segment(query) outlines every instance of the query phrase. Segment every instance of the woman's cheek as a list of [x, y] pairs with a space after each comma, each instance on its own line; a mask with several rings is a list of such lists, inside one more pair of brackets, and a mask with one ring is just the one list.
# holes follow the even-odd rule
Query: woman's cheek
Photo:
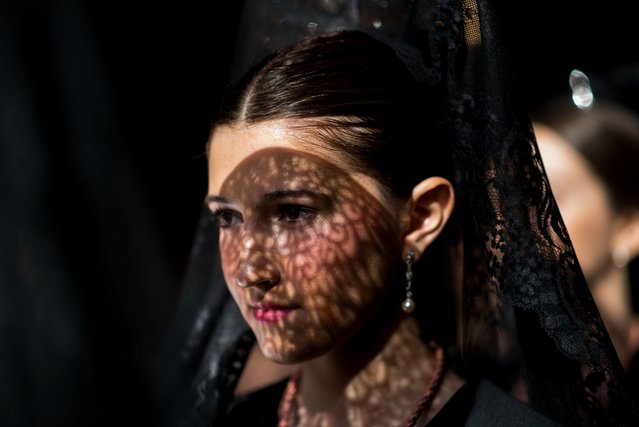
[[332, 305], [343, 299], [350, 290], [358, 289], [369, 284], [361, 280], [361, 276], [364, 260], [368, 258], [368, 254], [361, 253], [361, 242], [357, 240], [354, 230], [341, 226], [338, 234], [340, 238], [335, 238], [335, 227], [325, 234], [317, 230], [313, 233], [309, 233], [306, 238], [297, 241], [285, 250], [291, 254], [292, 262], [288, 263], [289, 268], [287, 272], [297, 287], [306, 294], [313, 294], [315, 300], [319, 303]]
[[220, 259], [224, 277], [227, 285], [232, 294], [234, 294], [234, 289], [236, 285], [237, 269], [237, 264], [240, 252], [239, 242], [239, 238], [230, 233], [226, 232], [225, 230], [221, 230], [220, 241], [219, 239], [220, 255]]

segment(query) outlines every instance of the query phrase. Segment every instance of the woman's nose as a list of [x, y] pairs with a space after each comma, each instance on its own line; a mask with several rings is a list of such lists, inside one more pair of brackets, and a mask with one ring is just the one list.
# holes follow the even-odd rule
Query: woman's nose
[[237, 282], [240, 287], [259, 287], [267, 289], [272, 287], [278, 284], [281, 278], [280, 272], [275, 258], [274, 239], [260, 233], [252, 233], [249, 235], [245, 235], [242, 244], [242, 253], [238, 260], [237, 278]]

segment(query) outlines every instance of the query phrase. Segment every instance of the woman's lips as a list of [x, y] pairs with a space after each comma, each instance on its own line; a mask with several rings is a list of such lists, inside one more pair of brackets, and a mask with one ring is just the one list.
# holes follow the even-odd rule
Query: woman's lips
[[295, 310], [299, 308], [295, 306], [288, 306], [269, 304], [256, 304], [251, 307], [254, 317], [258, 321], [262, 322], [271, 323], [276, 322], [283, 319]]

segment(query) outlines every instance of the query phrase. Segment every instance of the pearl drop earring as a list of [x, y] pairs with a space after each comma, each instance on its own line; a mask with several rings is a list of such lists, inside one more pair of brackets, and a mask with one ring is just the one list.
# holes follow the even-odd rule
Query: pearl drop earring
[[405, 261], [406, 265], [406, 297], [402, 304], [402, 308], [405, 313], [412, 313], [415, 309], [415, 303], [412, 297], [412, 291], [411, 291], [413, 275], [412, 267], [414, 260], [414, 254], [413, 250], [409, 250], [406, 257]]

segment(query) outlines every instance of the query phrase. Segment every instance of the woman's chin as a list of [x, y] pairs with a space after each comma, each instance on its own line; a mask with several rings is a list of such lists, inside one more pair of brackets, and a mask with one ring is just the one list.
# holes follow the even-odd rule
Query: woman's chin
[[267, 343], [262, 343], [258, 341], [260, 348], [264, 356], [271, 361], [278, 364], [291, 365], [299, 364], [317, 358], [326, 352], [319, 349], [303, 348], [289, 343], [287, 344], [275, 345], [271, 342]]

